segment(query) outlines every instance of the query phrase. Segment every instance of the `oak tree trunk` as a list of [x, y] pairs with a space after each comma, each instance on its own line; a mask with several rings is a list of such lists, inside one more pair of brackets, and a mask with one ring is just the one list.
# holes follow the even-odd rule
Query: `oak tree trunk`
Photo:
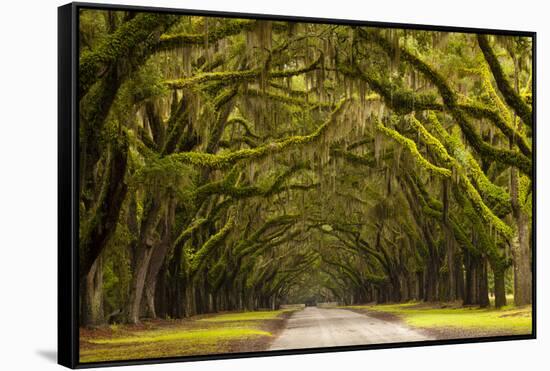
[[96, 326], [102, 324], [104, 321], [103, 298], [103, 267], [101, 255], [92, 265], [90, 272], [86, 276], [85, 280], [81, 284], [82, 289], [81, 296], [81, 326]]

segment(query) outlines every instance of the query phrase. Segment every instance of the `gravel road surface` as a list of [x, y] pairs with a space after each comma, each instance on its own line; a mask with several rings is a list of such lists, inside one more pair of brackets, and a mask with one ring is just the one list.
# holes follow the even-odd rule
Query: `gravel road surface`
[[432, 339], [402, 324], [389, 322], [343, 309], [329, 308], [306, 307], [304, 310], [294, 313], [288, 321], [287, 326], [272, 344], [270, 350], [340, 346], [388, 343], [414, 341], [432, 340]]

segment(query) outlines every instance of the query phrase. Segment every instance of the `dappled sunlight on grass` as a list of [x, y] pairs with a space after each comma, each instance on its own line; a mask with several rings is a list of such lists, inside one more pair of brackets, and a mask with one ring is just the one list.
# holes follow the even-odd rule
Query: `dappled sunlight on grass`
[[283, 309], [285, 310], [267, 311], [255, 311], [235, 313], [230, 313], [217, 315], [201, 319], [198, 321], [205, 322], [214, 322], [247, 321], [262, 320], [271, 319], [275, 318], [281, 314], [287, 312], [294, 310], [292, 309]]
[[361, 309], [388, 313], [396, 315], [401, 318], [410, 326], [424, 328], [457, 328], [490, 331], [497, 331], [501, 333], [518, 334], [530, 334], [532, 327], [532, 310], [531, 306], [522, 307], [506, 306], [501, 309], [469, 307], [445, 307], [431, 306], [413, 302], [408, 303], [398, 304], [364, 305], [366, 306], [350, 306], [345, 308], [352, 309]]
[[142, 335], [120, 338], [108, 339], [90, 340], [90, 343], [95, 344], [114, 344], [137, 343], [144, 343], [164, 341], [185, 340], [183, 339], [198, 340], [227, 340], [237, 338], [260, 335], [261, 336], [271, 336], [270, 332], [255, 329], [241, 328], [224, 328], [220, 329], [215, 329], [193, 330], [185, 332], [174, 331], [170, 333], [166, 333], [153, 331], [149, 331]]
[[114, 325], [94, 330], [82, 330], [81, 335], [80, 362], [95, 362], [115, 360], [155, 358], [203, 354], [210, 354], [231, 352], [237, 344], [250, 344], [252, 350], [258, 350], [252, 346], [262, 347], [262, 343], [269, 342], [272, 337], [272, 326], [283, 321], [281, 315], [292, 310], [287, 310], [229, 313], [196, 317], [184, 320], [172, 320], [146, 321], [139, 326], [123, 325]]

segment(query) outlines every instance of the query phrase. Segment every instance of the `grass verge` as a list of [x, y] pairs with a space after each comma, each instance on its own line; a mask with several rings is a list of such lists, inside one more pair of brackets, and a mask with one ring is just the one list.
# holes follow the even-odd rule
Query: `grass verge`
[[507, 335], [531, 334], [532, 328], [532, 306], [518, 307], [508, 306], [501, 309], [488, 308], [464, 307], [454, 305], [410, 302], [411, 303], [353, 306], [346, 306], [345, 308], [364, 313], [388, 320], [400, 320], [412, 327], [423, 330], [438, 339]]
[[277, 311], [267, 311], [228, 313], [214, 315], [198, 316], [181, 320], [163, 320], [145, 321], [139, 325], [116, 325], [92, 329], [80, 329], [80, 359], [81, 363], [121, 360], [126, 360], [226, 353], [233, 352], [259, 351], [267, 349], [274, 337], [284, 326], [284, 322], [293, 310], [281, 310]]

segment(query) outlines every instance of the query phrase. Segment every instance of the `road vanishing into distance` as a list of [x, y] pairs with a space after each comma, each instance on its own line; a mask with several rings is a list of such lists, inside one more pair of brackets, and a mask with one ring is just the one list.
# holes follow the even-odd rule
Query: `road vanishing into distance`
[[296, 312], [288, 319], [287, 326], [272, 344], [269, 350], [294, 349], [373, 344], [433, 340], [429, 337], [402, 324], [382, 320], [363, 314], [356, 313], [349, 310], [332, 308], [307, 307], [303, 310]]

